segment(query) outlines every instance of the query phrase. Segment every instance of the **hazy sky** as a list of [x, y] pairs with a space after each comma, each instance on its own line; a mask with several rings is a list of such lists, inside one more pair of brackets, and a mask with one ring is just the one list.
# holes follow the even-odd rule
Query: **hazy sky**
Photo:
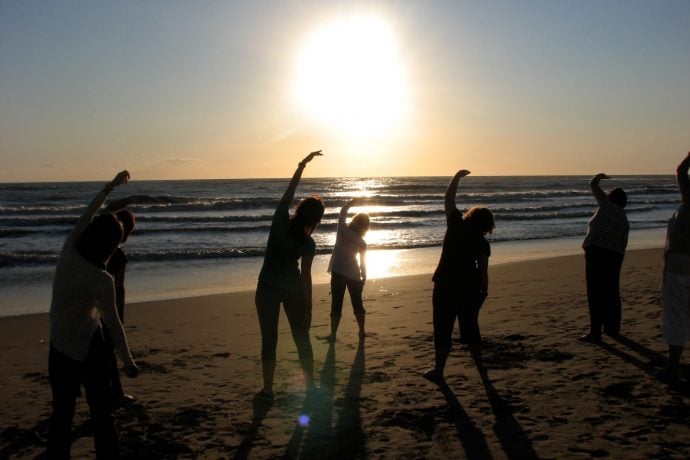
[[306, 176], [452, 175], [457, 169], [469, 169], [476, 175], [670, 173], [690, 147], [690, 1], [581, 0], [563, 1], [392, 1], [388, 2], [258, 1], [68, 1], [0, 0], [0, 181], [67, 180], [104, 180], [126, 167], [135, 179], [289, 177], [304, 154], [321, 148], [326, 155], [310, 164]]

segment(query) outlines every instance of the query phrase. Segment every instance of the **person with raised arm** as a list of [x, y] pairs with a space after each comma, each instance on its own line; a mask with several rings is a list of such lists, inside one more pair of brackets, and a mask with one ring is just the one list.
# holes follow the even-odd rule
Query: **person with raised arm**
[[313, 158], [322, 155], [320, 150], [309, 153], [299, 164], [274, 214], [269, 233], [264, 260], [259, 276], [255, 299], [262, 340], [261, 355], [263, 379], [263, 389], [255, 396], [264, 400], [272, 400], [277, 347], [279, 315], [281, 302], [288, 319], [300, 362], [305, 378], [307, 392], [314, 391], [313, 351], [309, 335], [312, 307], [312, 286], [311, 267], [316, 248], [315, 243], [311, 235], [320, 222], [324, 212], [324, 206], [320, 197], [315, 196], [304, 199], [297, 207], [292, 218], [289, 214], [289, 208], [305, 167]]
[[49, 423], [47, 454], [49, 458], [70, 458], [71, 428], [78, 394], [83, 384], [91, 416], [97, 458], [119, 458], [118, 436], [112, 414], [112, 401], [109, 391], [108, 361], [101, 324], [105, 326], [117, 349], [127, 375], [134, 378], [139, 371], [131, 355], [123, 327], [117, 313], [113, 278], [106, 270], [106, 264], [122, 239], [122, 226], [115, 216], [109, 213], [96, 215], [107, 196], [114, 188], [127, 182], [130, 176], [127, 171], [122, 171], [96, 195], [79, 219], [63, 245], [56, 267], [49, 318], [50, 322], [49, 376], [52, 392], [52, 411]]
[[481, 338], [478, 321], [480, 308], [488, 295], [488, 261], [491, 254], [490, 245], [484, 236], [495, 229], [495, 218], [490, 210], [482, 206], [474, 206], [463, 214], [456, 208], [456, 197], [459, 180], [471, 173], [466, 170], [459, 170], [452, 179], [445, 194], [445, 212], [447, 229], [443, 242], [441, 257], [433, 277], [434, 287], [432, 300], [435, 359], [434, 367], [422, 375], [435, 384], [443, 385], [446, 362], [451, 349], [451, 340], [456, 318], [459, 323], [461, 343], [466, 344], [473, 353], [481, 349]]
[[[363, 238], [369, 228], [370, 222], [369, 216], [364, 213], [356, 214], [348, 225], [346, 222], [347, 214], [350, 208], [361, 201], [357, 199], [352, 199], [341, 208], [337, 226], [336, 239], [328, 269], [331, 274], [331, 331], [329, 336], [323, 338], [334, 343], [341, 317], [345, 290], [348, 290], [356, 319], [358, 324], [360, 341], [365, 338], [365, 311], [362, 298], [363, 289], [366, 281], [366, 254], [367, 244]], [[359, 254], [359, 263], [356, 261]]]
[[628, 235], [630, 226], [624, 209], [627, 203], [627, 194], [618, 187], [605, 194], [599, 184], [602, 179], [610, 179], [605, 173], [599, 173], [592, 178], [589, 184], [593, 195], [599, 206], [588, 224], [588, 231], [582, 246], [585, 252], [587, 293], [590, 322], [590, 331], [579, 338], [583, 342], [600, 342], [602, 330], [608, 335], [616, 338], [620, 333], [621, 317], [620, 274], [628, 239]]
[[677, 182], [682, 199], [681, 204], [668, 221], [665, 249], [662, 292], [664, 311], [662, 330], [662, 340], [668, 346], [669, 358], [664, 374], [671, 382], [677, 381], [681, 375], [681, 366], [680, 361], [685, 345], [690, 339], [690, 180], [687, 173], [690, 168], [690, 151], [676, 169]]

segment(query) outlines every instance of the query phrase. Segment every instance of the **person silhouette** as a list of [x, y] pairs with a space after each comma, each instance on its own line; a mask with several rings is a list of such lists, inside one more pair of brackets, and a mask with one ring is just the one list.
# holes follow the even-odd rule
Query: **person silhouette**
[[690, 151], [676, 169], [677, 182], [682, 198], [681, 204], [668, 221], [666, 242], [664, 253], [664, 263], [662, 293], [664, 311], [662, 327], [662, 340], [668, 347], [669, 359], [664, 374], [672, 382], [677, 381], [681, 375], [681, 358], [685, 345], [690, 339], [690, 180], [687, 173], [690, 168]]
[[309, 335], [312, 305], [312, 286], [311, 267], [316, 248], [315, 243], [311, 235], [320, 222], [324, 212], [324, 206], [320, 197], [310, 197], [303, 200], [296, 209], [293, 218], [289, 214], [289, 208], [305, 167], [313, 158], [322, 155], [320, 150], [309, 153], [299, 164], [274, 214], [268, 238], [264, 260], [258, 279], [255, 301], [262, 339], [261, 352], [263, 387], [256, 396], [263, 399], [272, 400], [277, 347], [279, 315], [281, 302], [289, 322], [293, 338], [296, 345], [308, 392], [314, 391], [313, 351]]
[[446, 191], [444, 208], [447, 222], [447, 228], [443, 243], [440, 261], [433, 276], [434, 286], [432, 298], [435, 359], [434, 367], [422, 375], [436, 384], [443, 384], [445, 367], [452, 343], [451, 339], [456, 318], [459, 323], [461, 343], [468, 345], [471, 350], [481, 347], [481, 338], [478, 321], [480, 308], [488, 295], [488, 261], [491, 254], [490, 245], [484, 236], [495, 229], [495, 218], [490, 210], [482, 206], [474, 206], [462, 215], [456, 206], [456, 196], [459, 180], [471, 173], [466, 170], [460, 170], [453, 177]]
[[620, 188], [614, 188], [607, 194], [599, 186], [600, 180], [610, 178], [605, 173], [599, 173], [590, 180], [590, 188], [598, 204], [598, 208], [588, 224], [588, 232], [582, 245], [585, 253], [587, 294], [590, 320], [590, 331], [579, 339], [585, 342], [597, 342], [601, 340], [602, 327], [606, 334], [614, 337], [619, 335], [621, 320], [620, 273], [628, 239], [629, 225], [624, 209], [627, 203], [627, 194]]
[[[341, 317], [345, 290], [348, 290], [356, 319], [358, 324], [360, 339], [365, 337], [365, 311], [362, 298], [363, 290], [366, 280], [366, 254], [367, 244], [363, 238], [370, 226], [370, 217], [364, 213], [360, 213], [354, 216], [349, 225], [346, 224], [347, 214], [350, 208], [361, 201], [357, 199], [353, 199], [341, 208], [337, 225], [336, 240], [329, 264], [328, 270], [331, 274], [331, 328], [330, 335], [323, 337], [329, 341], [335, 341], [337, 332]], [[359, 264], [356, 258], [359, 253]]]
[[56, 266], [50, 310], [50, 328], [49, 377], [52, 393], [52, 412], [49, 420], [47, 453], [49, 458], [69, 458], [71, 439], [70, 433], [78, 394], [83, 384], [91, 416], [97, 458], [117, 458], [119, 454], [117, 431], [111, 414], [112, 401], [109, 391], [108, 359], [101, 324], [108, 330], [125, 365], [124, 370], [129, 377], [136, 377], [138, 369], [131, 355], [124, 330], [117, 313], [113, 277], [106, 272], [106, 263], [122, 239], [122, 226], [115, 216], [110, 213], [95, 215], [112, 189], [129, 181], [129, 172], [122, 171], [96, 195], [79, 219], [65, 241]]

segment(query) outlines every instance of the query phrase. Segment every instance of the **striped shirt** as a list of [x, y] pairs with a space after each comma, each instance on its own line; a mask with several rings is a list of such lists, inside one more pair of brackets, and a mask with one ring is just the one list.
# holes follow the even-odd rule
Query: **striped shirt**
[[594, 246], [611, 250], [619, 253], [624, 254], [627, 246], [629, 230], [630, 226], [625, 211], [606, 197], [598, 200], [599, 207], [588, 223], [588, 232], [581, 247], [585, 248]]

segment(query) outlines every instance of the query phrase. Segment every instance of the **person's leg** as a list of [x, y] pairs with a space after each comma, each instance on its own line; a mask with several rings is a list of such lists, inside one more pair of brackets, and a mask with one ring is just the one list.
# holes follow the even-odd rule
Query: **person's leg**
[[424, 377], [437, 383], [443, 380], [443, 376], [447, 359], [450, 354], [452, 333], [457, 314], [454, 307], [454, 297], [452, 294], [452, 290], [437, 282], [434, 286], [432, 297], [433, 311], [434, 344], [435, 358], [434, 369], [424, 374]]
[[342, 316], [342, 310], [346, 285], [346, 281], [344, 277], [338, 273], [332, 272], [331, 275], [331, 311], [330, 315], [331, 325], [331, 331], [330, 336], [326, 337], [330, 340], [335, 341], [338, 327]]
[[314, 388], [313, 351], [308, 330], [305, 324], [305, 300], [303, 292], [291, 291], [286, 291], [283, 303], [286, 315], [289, 322], [293, 339], [297, 348], [299, 360], [305, 376], [305, 382], [308, 390]]
[[460, 309], [460, 314], [459, 318], [461, 342], [468, 345], [481, 345], [481, 336], [478, 321], [480, 309], [484, 300], [481, 296], [477, 294], [463, 300]]
[[358, 325], [359, 333], [359, 337], [365, 337], [365, 317], [366, 311], [365, 311], [362, 298], [363, 294], [364, 283], [360, 280], [353, 280], [347, 279], [347, 286], [354, 312]]
[[119, 445], [118, 436], [112, 412], [112, 398], [110, 393], [109, 358], [101, 331], [97, 329], [92, 338], [89, 353], [83, 367], [83, 380], [86, 399], [89, 406], [93, 428], [96, 453], [98, 459], [114, 459], [119, 458]]
[[124, 397], [124, 392], [122, 388], [115, 349], [112, 341], [106, 329], [102, 327], [104, 339], [106, 359], [108, 363], [108, 367], [110, 380], [110, 389], [111, 395], [114, 401], [118, 401]]
[[669, 346], [669, 359], [665, 371], [673, 381], [680, 376], [680, 361], [685, 343], [690, 337], [690, 276], [669, 272], [664, 273], [662, 292], [664, 312], [662, 330], [662, 341]]
[[620, 334], [620, 329], [622, 313], [622, 304], [620, 296], [620, 275], [623, 259], [623, 255], [614, 251], [607, 251], [605, 268], [606, 274], [606, 298], [604, 308], [603, 327], [606, 334], [610, 336], [616, 336]]
[[590, 329], [589, 333], [580, 339], [587, 340], [598, 341], [601, 337], [601, 331], [603, 323], [602, 310], [602, 278], [605, 274], [601, 269], [601, 259], [599, 249], [595, 247], [588, 247], [585, 250], [587, 295], [590, 321]]
[[278, 327], [280, 307], [280, 294], [277, 288], [259, 282], [255, 297], [255, 301], [262, 339], [261, 358], [262, 358], [263, 392], [267, 394], [272, 394], [276, 361], [276, 352], [278, 333]]
[[71, 437], [71, 430], [75, 409], [76, 401], [81, 384], [81, 364], [56, 350], [51, 343], [49, 354], [49, 376], [52, 393], [52, 411], [49, 421], [47, 450], [48, 458], [53, 459], [70, 459]]

